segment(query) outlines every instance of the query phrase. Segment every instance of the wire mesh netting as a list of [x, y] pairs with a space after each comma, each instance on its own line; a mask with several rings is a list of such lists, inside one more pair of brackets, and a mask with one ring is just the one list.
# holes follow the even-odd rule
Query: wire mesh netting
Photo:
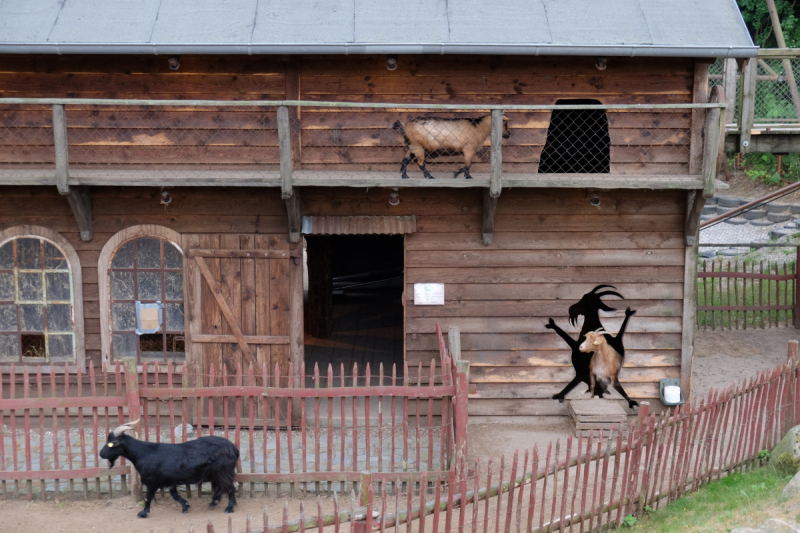
[[791, 85], [792, 81], [786, 73], [791, 71], [795, 78], [800, 74], [800, 59], [758, 59], [754, 113], [754, 121], [758, 123], [794, 123], [798, 122], [797, 108], [793, 102]]
[[[74, 183], [111, 184], [129, 176], [157, 183], [165, 178], [203, 177], [210, 180], [280, 181], [280, 150], [277, 106], [123, 106], [74, 104], [65, 106], [70, 176]], [[450, 110], [377, 108], [366, 105], [362, 107], [311, 106], [289, 107], [289, 130], [292, 168], [298, 178], [426, 178], [489, 179], [492, 130], [491, 110]], [[565, 109], [507, 110], [497, 126], [503, 172], [523, 174], [556, 173], [689, 174], [691, 109], [643, 107], [634, 109], [574, 108], [599, 103], [593, 100], [562, 100]], [[0, 110], [0, 176], [54, 168], [55, 150], [52, 111], [49, 106], [3, 104]]]

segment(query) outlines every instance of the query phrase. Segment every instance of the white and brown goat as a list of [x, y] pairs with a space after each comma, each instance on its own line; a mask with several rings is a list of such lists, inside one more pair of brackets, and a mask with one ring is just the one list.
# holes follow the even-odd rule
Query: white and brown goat
[[[429, 155], [453, 155], [459, 153], [464, 155], [465, 165], [454, 173], [454, 178], [463, 173], [466, 179], [471, 179], [470, 170], [472, 160], [484, 144], [491, 131], [491, 115], [476, 118], [453, 118], [421, 117], [412, 119], [405, 123], [395, 122], [392, 128], [402, 131], [406, 147], [406, 154], [401, 163], [401, 178], [408, 179], [406, 171], [408, 165], [414, 158], [427, 179], [435, 179], [425, 167], [425, 158]], [[503, 115], [503, 138], [509, 138], [508, 118]]]
[[604, 393], [608, 392], [611, 385], [628, 401], [630, 409], [639, 404], [631, 400], [622, 387], [619, 381], [619, 373], [623, 365], [623, 356], [609, 344], [607, 336], [611, 339], [615, 338], [601, 328], [587, 333], [584, 342], [580, 345], [579, 350], [585, 353], [593, 353], [589, 366], [590, 376], [589, 392], [594, 395], [596, 393], [602, 399]]

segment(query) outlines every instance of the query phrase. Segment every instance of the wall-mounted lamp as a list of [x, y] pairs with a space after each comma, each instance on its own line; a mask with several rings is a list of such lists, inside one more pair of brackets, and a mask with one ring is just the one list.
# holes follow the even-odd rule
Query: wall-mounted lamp
[[179, 58], [178, 56], [172, 56], [168, 57], [168, 64], [169, 68], [173, 71], [177, 71], [180, 67], [180, 63]]
[[595, 67], [599, 70], [605, 70], [607, 67], [607, 58], [605, 57], [598, 57], [596, 58]]
[[160, 194], [161, 198], [160, 199], [160, 204], [164, 206], [166, 210], [168, 205], [172, 202], [172, 198], [167, 190], [162, 190]]
[[400, 202], [399, 193], [397, 189], [393, 189], [389, 196], [389, 203], [391, 206], [395, 206], [399, 205]]
[[601, 200], [599, 195], [598, 194], [594, 194], [590, 200], [590, 204], [594, 207], [599, 209], [601, 205]]
[[392, 71], [396, 70], [397, 68], [397, 63], [398, 57], [395, 55], [387, 55], [386, 66], [387, 70]]

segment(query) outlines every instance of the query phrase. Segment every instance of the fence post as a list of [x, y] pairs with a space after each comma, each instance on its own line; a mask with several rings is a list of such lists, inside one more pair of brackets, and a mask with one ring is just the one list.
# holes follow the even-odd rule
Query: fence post
[[468, 361], [462, 361], [461, 356], [460, 329], [456, 326], [451, 326], [448, 331], [448, 338], [451, 355], [454, 361], [455, 373], [454, 425], [455, 429], [455, 459], [457, 465], [467, 457], [467, 450], [468, 400], [469, 376], [470, 365]]
[[358, 501], [359, 499], [359, 505], [364, 506], [368, 506], [368, 489], [372, 484], [372, 479], [370, 471], [362, 471], [361, 474]]
[[793, 318], [793, 324], [796, 329], [800, 329], [800, 299], [798, 296], [798, 288], [800, 288], [800, 247], [796, 247], [796, 260], [794, 268], [795, 272], [794, 286], [793, 295], [794, 299]]
[[[136, 358], [124, 358], [125, 372], [125, 378], [126, 394], [128, 406], [128, 417], [129, 421], [140, 419], [141, 415], [139, 402], [140, 398]], [[138, 502], [143, 499], [142, 486], [141, 478], [131, 462], [130, 466], [131, 472], [131, 491], [134, 501]], [[140, 438], [140, 430], [141, 424], [137, 424], [132, 431], [135, 438]]]
[[750, 152], [751, 131], [753, 126], [757, 68], [757, 58], [750, 58], [747, 63], [744, 69], [743, 82], [743, 89], [741, 92], [740, 108], [741, 116], [739, 123], [740, 135], [740, 145], [738, 149], [739, 153], [746, 153]]

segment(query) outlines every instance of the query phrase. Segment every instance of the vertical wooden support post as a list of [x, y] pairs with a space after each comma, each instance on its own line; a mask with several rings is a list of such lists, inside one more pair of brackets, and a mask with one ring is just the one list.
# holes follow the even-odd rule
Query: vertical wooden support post
[[503, 109], [492, 109], [491, 128], [490, 169], [490, 187], [489, 191], [492, 198], [496, 198], [501, 194], [502, 182], [501, 184], [502, 170], [502, 147], [503, 123]]
[[361, 471], [360, 482], [358, 501], [360, 506], [367, 506], [369, 502], [368, 499], [368, 489], [372, 484], [372, 479], [370, 471]]
[[[304, 376], [300, 375], [304, 361], [304, 318], [303, 277], [302, 242], [291, 247], [300, 251], [300, 257], [291, 258], [289, 265], [290, 273], [289, 324], [290, 346], [290, 360], [295, 372], [291, 386], [295, 388], [304, 388]], [[300, 426], [301, 416], [301, 398], [292, 398], [292, 418], [291, 423], [296, 426]]]
[[56, 185], [60, 194], [65, 195], [69, 194], [70, 190], [69, 185], [68, 152], [67, 130], [64, 104], [53, 104], [52, 109], [53, 134], [55, 149]]
[[[704, 109], [692, 109], [690, 146], [689, 173], [693, 175], [702, 173], [703, 151], [704, 146], [703, 139], [703, 129], [705, 121], [705, 116]], [[693, 103], [698, 104], [706, 103], [708, 99], [708, 75], [709, 65], [708, 60], [702, 59], [695, 60], [693, 91]]]
[[277, 119], [279, 142], [281, 183], [282, 199], [289, 199], [292, 195], [292, 155], [289, 111], [287, 106], [279, 106], [277, 109]]
[[[715, 182], [718, 172], [718, 165], [720, 158], [720, 140], [721, 132], [724, 131], [724, 108], [711, 108], [707, 110], [705, 125], [705, 137], [704, 141], [702, 173], [704, 182], [703, 197], [708, 198], [713, 197], [715, 190]], [[716, 86], [712, 88], [709, 103], [724, 103], [724, 95], [721, 86]]]
[[800, 247], [796, 247], [796, 251], [795, 274], [793, 294], [794, 299], [793, 320], [793, 324], [796, 329], [800, 329], [800, 297], [798, 294], [798, 290], [800, 287]]
[[723, 67], [723, 86], [725, 98], [725, 102], [729, 105], [727, 117], [726, 121], [736, 121], [736, 117], [734, 113], [736, 105], [736, 97], [738, 82], [737, 70], [738, 66], [736, 60], [737, 59], [729, 58], [724, 60]]
[[300, 242], [302, 230], [302, 206], [300, 193], [300, 189], [294, 189], [291, 194], [291, 196], [285, 199], [286, 208], [287, 210], [289, 233], [289, 242], [296, 243]]
[[687, 202], [684, 268], [684, 285], [682, 322], [681, 369], [680, 376], [682, 393], [686, 403], [690, 401], [692, 378], [693, 356], [693, 346], [696, 317], [697, 293], [697, 266], [698, 248], [697, 229], [700, 216], [705, 200], [699, 190], [687, 193]]
[[[126, 395], [128, 407], [128, 418], [130, 422], [141, 419], [139, 387], [136, 360], [136, 358], [124, 358]], [[132, 486], [131, 490], [134, 501], [140, 501], [143, 499], [142, 484], [139, 474], [131, 463], [130, 465]], [[140, 431], [141, 424], [137, 424], [134, 428], [132, 433], [135, 438], [141, 438]]]
[[55, 169], [56, 185], [60, 194], [66, 196], [78, 224], [82, 241], [90, 241], [93, 236], [93, 231], [91, 215], [90, 191], [88, 187], [80, 187], [70, 188], [69, 180], [68, 143], [65, 110], [63, 104], [53, 104], [52, 109], [53, 135], [55, 148]]
[[482, 232], [482, 243], [485, 245], [491, 245], [493, 241], [494, 221], [498, 198], [492, 196], [489, 189], [484, 189], [483, 196], [483, 209]]
[[750, 152], [751, 131], [753, 127], [757, 69], [757, 61], [754, 57], [748, 60], [744, 69], [743, 80], [743, 88], [741, 96], [739, 128], [740, 129], [739, 150], [740, 153], [746, 153]]

